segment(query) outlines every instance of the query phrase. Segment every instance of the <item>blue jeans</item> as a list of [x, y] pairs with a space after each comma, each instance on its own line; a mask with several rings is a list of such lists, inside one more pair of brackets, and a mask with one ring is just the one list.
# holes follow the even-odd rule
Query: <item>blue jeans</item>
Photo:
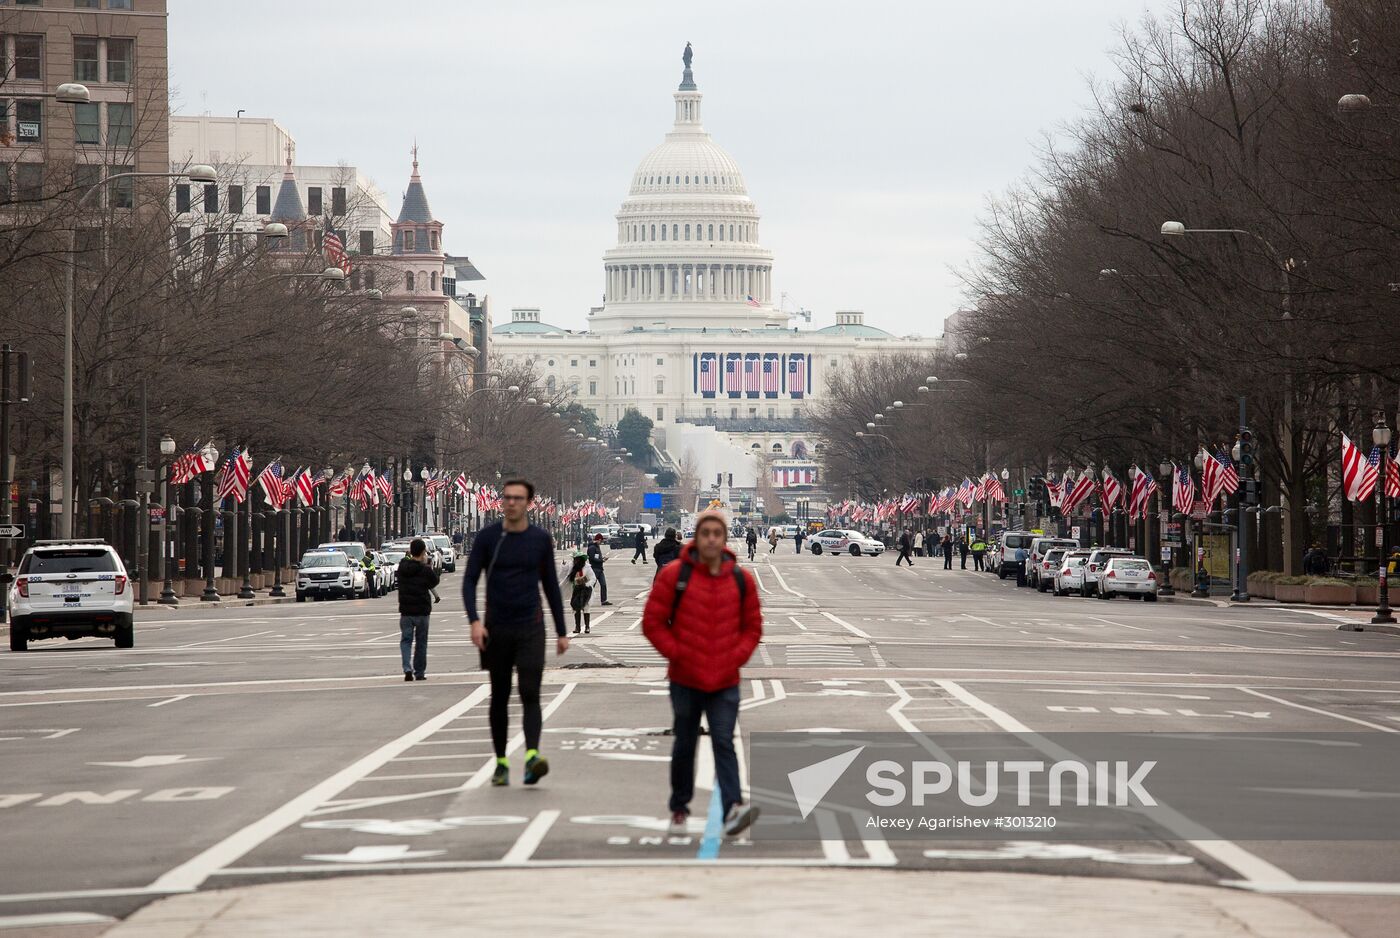
[[688, 811], [694, 791], [695, 757], [702, 712], [708, 720], [716, 777], [721, 793], [722, 811], [726, 816], [731, 806], [743, 802], [734, 739], [740, 696], [738, 685], [715, 692], [705, 692], [672, 682], [669, 687], [673, 711], [673, 747], [670, 773], [672, 791], [668, 807], [671, 812]]
[[429, 616], [400, 615], [401, 639], [400, 646], [403, 671], [414, 673], [416, 677], [424, 675], [426, 669]]

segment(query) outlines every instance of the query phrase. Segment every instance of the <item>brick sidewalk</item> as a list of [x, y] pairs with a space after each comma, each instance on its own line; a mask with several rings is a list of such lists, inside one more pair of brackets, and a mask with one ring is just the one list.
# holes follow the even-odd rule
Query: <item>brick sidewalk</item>
[[1344, 933], [1284, 899], [1224, 889], [1140, 880], [1018, 874], [742, 867], [656, 867], [520, 869], [392, 876], [359, 876], [253, 886], [166, 898], [104, 933], [104, 938], [319, 938], [323, 936], [471, 936], [520, 933], [584, 936], [645, 935], [651, 937], [739, 934], [977, 936], [981, 938], [1036, 938], [1059, 934], [1146, 938], [1344, 938]]

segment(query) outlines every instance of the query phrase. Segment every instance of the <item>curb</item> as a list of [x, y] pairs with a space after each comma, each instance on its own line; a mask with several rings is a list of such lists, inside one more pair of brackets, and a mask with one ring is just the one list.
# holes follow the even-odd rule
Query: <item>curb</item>
[[187, 598], [174, 605], [160, 604], [154, 601], [143, 607], [138, 604], [135, 608], [137, 612], [168, 610], [172, 612], [186, 612], [199, 609], [215, 609], [280, 604], [295, 602], [295, 595], [289, 595], [284, 597], [276, 598], [263, 596], [252, 599], [223, 599], [212, 602], [201, 601], [197, 598]]

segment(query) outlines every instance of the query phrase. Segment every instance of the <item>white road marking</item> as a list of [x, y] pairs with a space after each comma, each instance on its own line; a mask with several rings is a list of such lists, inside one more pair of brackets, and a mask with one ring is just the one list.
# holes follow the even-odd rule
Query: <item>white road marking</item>
[[220, 639], [190, 643], [178, 646], [180, 648], [193, 648], [208, 645], [225, 643], [237, 641], [244, 639], [249, 638], [272, 634], [270, 630], [251, 634]]
[[22, 928], [37, 928], [41, 927], [112, 923], [117, 920], [113, 917], [94, 913], [80, 912], [60, 912], [39, 914], [0, 917], [0, 930]]
[[796, 616], [789, 616], [790, 621], [800, 630], [807, 631], [807, 627], [802, 624], [797, 618]]
[[772, 571], [782, 588], [789, 593], [805, 600], [806, 595], [793, 589], [786, 583], [786, 581], [775, 566]]
[[828, 612], [824, 611], [820, 614], [856, 635], [869, 641], [874, 641], [871, 635], [839, 618]]
[[260, 845], [304, 817], [313, 809], [346, 789], [469, 709], [487, 697], [490, 688], [483, 685], [452, 706], [399, 737], [387, 743], [299, 795], [272, 812], [248, 825], [159, 877], [149, 888], [164, 891], [191, 891], [198, 888], [211, 875], [235, 862]]
[[548, 809], [540, 812], [532, 819], [506, 854], [502, 857], [501, 862], [510, 864], [525, 863], [531, 859], [535, 851], [561, 813], [558, 809]]
[[[1164, 803], [1158, 803], [1154, 817], [1166, 828], [1221, 864], [1242, 874], [1244, 882], [1281, 884], [1298, 882], [1294, 877], [1260, 857], [1227, 840], [1220, 838], [1207, 828], [1174, 810]], [[1047, 739], [1004, 711], [974, 695], [953, 681], [937, 678], [934, 683], [959, 700], [977, 709], [1004, 731], [1020, 735], [1022, 741], [1055, 758], [1083, 762], [1075, 754]]]
[[169, 698], [147, 705], [150, 708], [155, 708], [160, 707], [186, 699], [189, 699], [192, 695], [185, 694], [183, 695], [179, 695]]
[[1236, 689], [1252, 695], [1291, 707], [1345, 721], [1389, 733], [1400, 733], [1400, 729], [1311, 706], [1291, 701], [1255, 690], [1251, 688], [1241, 686]]
[[[577, 685], [576, 683], [566, 683], [542, 710], [542, 722], [547, 722], [548, 718], [556, 711], [569, 696]], [[464, 790], [482, 787], [494, 771], [495, 762], [493, 754], [470, 779], [461, 786]], [[518, 733], [507, 744], [506, 753], [507, 757], [524, 745], [524, 733]]]
[[1133, 630], [1144, 631], [1152, 631], [1144, 627], [1130, 625], [1103, 617], [1094, 615], [1090, 615], [1089, 618], [1112, 625]]
[[363, 782], [388, 781], [448, 778], [463, 778], [472, 773], [466, 772], [450, 772], [448, 773], [434, 773], [380, 776], [369, 776], [361, 780]]

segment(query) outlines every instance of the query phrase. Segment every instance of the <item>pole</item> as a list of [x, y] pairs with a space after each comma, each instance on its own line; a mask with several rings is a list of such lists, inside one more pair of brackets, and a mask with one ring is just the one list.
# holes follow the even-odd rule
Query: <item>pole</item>
[[1159, 484], [1156, 495], [1158, 511], [1158, 554], [1161, 559], [1163, 575], [1158, 591], [1159, 595], [1171, 596], [1176, 594], [1171, 584], [1172, 560], [1171, 548], [1167, 544], [1167, 526], [1169, 522], [1169, 512], [1165, 506], [1166, 498], [1163, 491], [1170, 484], [1174, 484], [1175, 479], [1169, 480], [1163, 479]]
[[[10, 365], [13, 349], [6, 342], [0, 349], [0, 419], [0, 500], [4, 501], [0, 509], [0, 522], [7, 524], [12, 520], [10, 494], [11, 484], [9, 468], [10, 456], [9, 414], [11, 391], [11, 378]], [[9, 581], [8, 562], [10, 550], [9, 541], [0, 541], [0, 622], [5, 619]]]
[[[283, 554], [285, 547], [287, 533], [289, 529], [288, 520], [290, 516], [289, 510], [283, 509], [273, 511], [273, 534], [274, 540], [272, 561], [274, 568], [274, 584], [269, 596], [275, 598], [285, 597], [282, 581]], [[281, 530], [277, 530], [277, 515], [282, 515], [282, 521]]]
[[71, 539], [73, 534], [73, 518], [75, 501], [73, 489], [74, 473], [73, 461], [74, 439], [74, 303], [76, 288], [76, 228], [68, 231], [67, 262], [65, 281], [63, 373], [64, 377], [62, 432], [62, 473], [61, 488], [63, 501], [59, 529], [59, 537], [64, 540]]
[[204, 524], [203, 535], [203, 563], [206, 582], [200, 599], [207, 602], [217, 601], [221, 598], [215, 586], [214, 567], [215, 545], [214, 529], [215, 521], [219, 514], [215, 501], [214, 472], [212, 468], [208, 471], [203, 493], [206, 504], [202, 519]]
[[[1388, 497], [1386, 490], [1390, 446], [1388, 438], [1381, 447], [1380, 472], [1376, 487], [1378, 544], [1379, 548], [1378, 583], [1378, 606], [1375, 614], [1370, 620], [1372, 624], [1394, 624], [1396, 620], [1389, 603], [1388, 592], [1388, 568], [1389, 546], [1388, 517]], [[1389, 436], [1388, 430], [1384, 435]]]
[[140, 384], [140, 438], [137, 483], [139, 497], [136, 560], [138, 566], [137, 577], [139, 584], [138, 602], [143, 606], [148, 605], [148, 561], [150, 517], [150, 488], [152, 484], [146, 477], [148, 455], [147, 444], [148, 431], [147, 408], [147, 381], [143, 375]]
[[242, 575], [242, 582], [237, 596], [241, 599], [250, 599], [255, 598], [255, 592], [252, 587], [250, 570], [251, 564], [251, 541], [253, 526], [252, 503], [253, 499], [251, 489], [245, 492], [244, 503], [244, 522], [240, 529], [237, 547]]
[[[1247, 587], [1248, 567], [1248, 539], [1246, 491], [1244, 480], [1251, 470], [1241, 459], [1240, 466], [1242, 473], [1235, 495], [1236, 523], [1235, 591], [1230, 601], [1241, 602], [1249, 602], [1250, 598]], [[1239, 396], [1239, 421], [1241, 448], [1247, 431], [1246, 416], [1246, 397]], [[1242, 449], [1241, 456], [1245, 456]]]
[[158, 602], [167, 605], [178, 605], [178, 599], [173, 589], [172, 572], [175, 563], [173, 553], [173, 541], [170, 537], [169, 525], [173, 514], [173, 507], [170, 500], [169, 473], [170, 466], [167, 462], [163, 467], [164, 471], [162, 482], [162, 501], [163, 513], [160, 527], [161, 547], [161, 572], [163, 584]]

